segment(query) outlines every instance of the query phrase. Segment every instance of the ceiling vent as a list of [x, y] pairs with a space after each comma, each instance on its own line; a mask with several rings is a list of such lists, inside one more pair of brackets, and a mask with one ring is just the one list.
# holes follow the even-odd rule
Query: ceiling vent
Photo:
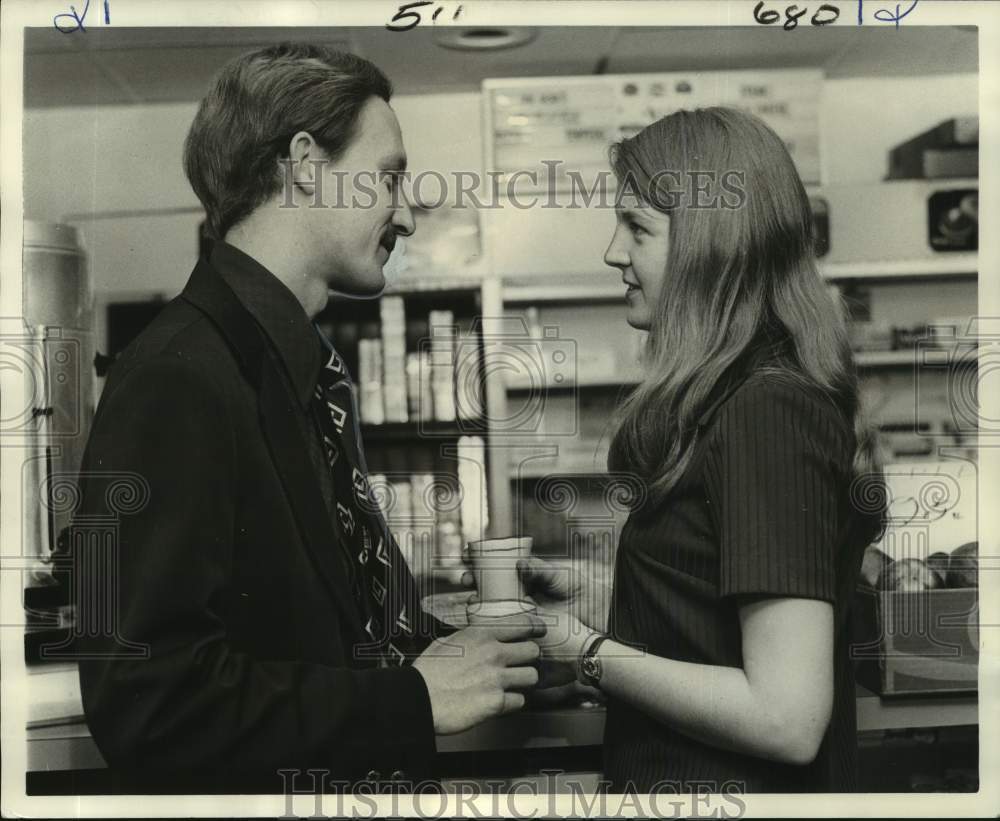
[[435, 30], [434, 38], [436, 43], [444, 48], [474, 51], [489, 51], [513, 48], [527, 44], [536, 38], [537, 30], [525, 27], [511, 27], [489, 26], [487, 27], [448, 27]]

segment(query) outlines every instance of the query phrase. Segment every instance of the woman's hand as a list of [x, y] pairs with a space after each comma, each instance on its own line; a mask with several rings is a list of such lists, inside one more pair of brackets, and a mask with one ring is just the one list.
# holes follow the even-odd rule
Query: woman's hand
[[549, 685], [563, 684], [576, 679], [578, 674], [578, 661], [589, 638], [597, 632], [589, 628], [573, 615], [564, 603], [538, 607], [538, 613], [546, 628], [545, 635], [536, 640], [541, 652], [542, 666], [546, 669], [542, 677]]
[[557, 607], [567, 611], [577, 621], [599, 632], [605, 632], [610, 601], [610, 585], [583, 572], [569, 564], [557, 564], [533, 556], [518, 562], [517, 568], [525, 588], [526, 594], [542, 608]]

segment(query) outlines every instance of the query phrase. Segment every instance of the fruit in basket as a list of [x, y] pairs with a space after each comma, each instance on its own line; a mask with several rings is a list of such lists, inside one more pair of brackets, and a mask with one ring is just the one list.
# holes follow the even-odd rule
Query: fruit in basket
[[861, 566], [860, 575], [863, 581], [873, 588], [878, 586], [879, 580], [885, 570], [893, 561], [887, 554], [877, 547], [873, 546], [869, 546], [864, 553], [863, 560]]
[[883, 572], [879, 584], [880, 589], [904, 592], [912, 592], [939, 588], [943, 586], [943, 581], [940, 575], [920, 559], [907, 558], [893, 561]]
[[946, 579], [950, 561], [950, 555], [942, 551], [937, 551], [927, 558], [926, 563], [930, 568], [939, 574], [942, 580]]
[[956, 549], [951, 553], [946, 579], [949, 588], [969, 588], [978, 586], [978, 542], [969, 542]]

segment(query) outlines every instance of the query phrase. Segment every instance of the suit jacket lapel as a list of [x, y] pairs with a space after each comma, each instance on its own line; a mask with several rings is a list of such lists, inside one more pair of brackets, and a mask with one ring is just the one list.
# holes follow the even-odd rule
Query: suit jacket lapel
[[181, 296], [201, 311], [217, 326], [232, 349], [244, 374], [258, 393], [261, 428], [305, 544], [344, 616], [356, 635], [362, 635], [362, 626], [349, 585], [350, 572], [344, 552], [340, 548], [314, 473], [308, 450], [296, 418], [298, 400], [291, 392], [266, 349], [266, 342], [260, 329], [229, 287], [205, 260], [201, 258]]

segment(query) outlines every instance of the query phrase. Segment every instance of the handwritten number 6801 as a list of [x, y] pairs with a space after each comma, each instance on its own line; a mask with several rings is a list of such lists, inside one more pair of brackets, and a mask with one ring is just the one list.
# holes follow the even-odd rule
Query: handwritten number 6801
[[[893, 23], [898, 30], [901, 21], [917, 8], [919, 0], [911, 0], [909, 5], [904, 11], [901, 3], [895, 3], [895, 10], [881, 8], [875, 11], [873, 15], [876, 20], [882, 23]], [[841, 13], [838, 7], [828, 3], [821, 4], [809, 20], [813, 26], [822, 26], [835, 22]], [[765, 9], [764, 0], [760, 0], [754, 8], [754, 19], [758, 24], [771, 25], [781, 20], [781, 13], [774, 9]], [[783, 27], [786, 31], [797, 28], [799, 19], [808, 13], [808, 8], [792, 4], [784, 9], [785, 19]], [[865, 25], [865, 0], [857, 0], [857, 25]]]
[[[824, 3], [818, 7], [810, 19], [810, 23], [815, 26], [827, 25], [834, 22], [838, 19], [840, 12], [838, 8], [832, 5]], [[778, 10], [770, 9], [765, 9], [763, 0], [754, 6], [754, 17], [756, 22], [766, 25], [770, 25], [778, 21], [782, 17]], [[784, 9], [785, 19], [783, 26], [784, 30], [791, 30], [797, 27], [800, 19], [808, 12], [808, 8], [799, 6], [793, 4]]]

